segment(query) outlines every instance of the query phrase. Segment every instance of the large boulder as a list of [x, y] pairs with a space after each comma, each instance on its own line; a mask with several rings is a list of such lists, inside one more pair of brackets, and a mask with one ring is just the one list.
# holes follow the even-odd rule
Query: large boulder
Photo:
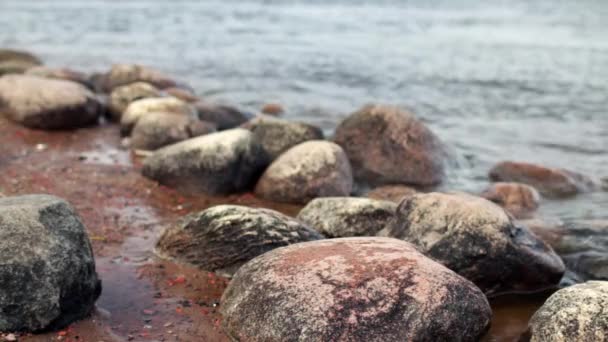
[[158, 112], [152, 112], [139, 119], [132, 130], [130, 142], [131, 147], [135, 149], [148, 150], [153, 150], [191, 138], [215, 132], [216, 128], [214, 124], [201, 121], [199, 119], [182, 115], [176, 115], [172, 113]]
[[299, 203], [305, 203], [316, 197], [341, 196], [347, 196], [351, 193], [353, 185], [352, 171], [347, 157], [341, 147], [331, 142], [315, 140], [302, 143], [291, 148], [278, 157], [266, 170], [256, 185], [255, 192], [260, 197], [278, 202]]
[[482, 192], [481, 196], [497, 204], [517, 218], [526, 218], [539, 207], [540, 201], [540, 195], [534, 188], [526, 184], [501, 182], [491, 184], [485, 191]]
[[101, 91], [110, 92], [116, 87], [137, 82], [146, 82], [160, 89], [178, 86], [178, 84], [174, 79], [160, 71], [149, 67], [136, 64], [114, 64], [111, 68], [109, 72], [102, 76], [101, 83]]
[[142, 173], [146, 176], [168, 186], [177, 188], [185, 192], [201, 192], [211, 194], [227, 194], [246, 190], [255, 183], [258, 176], [268, 164], [268, 160], [261, 147], [255, 140], [251, 132], [243, 129], [233, 129], [194, 138], [159, 149], [144, 161]]
[[207, 271], [217, 272], [223, 275], [232, 275], [241, 265], [257, 256], [276, 248], [295, 243], [316, 240], [324, 238], [318, 232], [299, 222], [274, 210], [253, 208], [235, 205], [219, 205], [186, 217], [180, 223], [165, 230], [157, 243], [157, 252], [161, 255], [185, 263], [193, 265]]
[[160, 97], [158, 98], [145, 98], [131, 102], [124, 111], [120, 121], [121, 127], [121, 134], [124, 136], [130, 135], [133, 128], [139, 119], [151, 113], [161, 112], [192, 117], [196, 117], [196, 111], [191, 105], [183, 101], [173, 97]]
[[26, 75], [6, 75], [0, 78], [0, 112], [10, 119], [30, 128], [45, 129], [67, 129], [85, 126], [96, 123], [103, 110], [102, 106], [94, 94], [82, 85], [71, 81], [48, 79]]
[[308, 124], [290, 121], [266, 116], [259, 116], [244, 124], [242, 127], [251, 130], [264, 149], [272, 160], [276, 158], [285, 151], [294, 146], [309, 140], [323, 140], [323, 132], [317, 127]]
[[162, 97], [162, 92], [152, 85], [144, 82], [136, 82], [133, 83], [117, 87], [110, 92], [108, 108], [113, 121], [120, 121], [123, 113], [126, 109], [128, 105], [137, 100], [147, 98]]
[[563, 169], [551, 168], [529, 163], [505, 161], [497, 164], [489, 171], [489, 176], [492, 181], [507, 182], [516, 182], [530, 185], [537, 189], [543, 196], [556, 198], [570, 196], [583, 192], [588, 192], [594, 190], [598, 187], [598, 183], [592, 179], [584, 175], [568, 170]]
[[404, 196], [408, 196], [414, 194], [418, 192], [417, 190], [411, 187], [403, 185], [384, 185], [375, 188], [369, 191], [366, 195], [370, 198], [380, 200], [392, 201], [393, 202], [400, 203]]
[[77, 71], [66, 68], [54, 68], [46, 66], [35, 66], [28, 69], [24, 72], [26, 75], [37, 76], [37, 77], [54, 79], [65, 80], [74, 82], [79, 83], [85, 86], [90, 89], [92, 89], [92, 85], [87, 74]]
[[424, 253], [473, 282], [489, 295], [493, 295], [506, 292], [531, 292], [553, 287], [558, 284], [565, 270], [563, 262], [547, 244], [538, 238], [524, 226], [516, 224], [504, 210], [493, 203], [482, 198], [460, 193], [456, 194], [431, 193], [412, 195], [404, 198], [398, 207], [395, 220], [378, 234], [398, 238], [413, 243]]
[[166, 88], [162, 91], [169, 96], [172, 96], [189, 103], [194, 103], [200, 101], [200, 98], [191, 90], [187, 88], [179, 87], [169, 87], [171, 88]]
[[234, 341], [478, 341], [487, 329], [491, 316], [491, 310], [482, 292], [470, 282], [420, 253], [411, 244], [393, 239], [379, 238], [343, 238], [302, 243], [276, 249], [260, 256], [245, 264], [235, 275], [222, 297], [223, 329]]
[[224, 130], [237, 127], [247, 122], [251, 117], [235, 108], [230, 106], [214, 104], [202, 101], [199, 101], [193, 104], [198, 113], [199, 119], [216, 124], [219, 130]]
[[324, 197], [317, 198], [308, 203], [299, 213], [297, 217], [299, 220], [306, 223], [328, 237], [340, 237], [373, 236], [383, 229], [388, 222], [393, 219], [397, 205], [393, 202], [365, 198], [347, 197]]
[[374, 185], [389, 184], [436, 185], [444, 179], [444, 162], [447, 155], [443, 145], [437, 136], [412, 114], [395, 107], [379, 105], [368, 105], [346, 118], [337, 128], [334, 141], [343, 147], [351, 162], [356, 180]]
[[521, 340], [535, 342], [601, 341], [608, 341], [608, 282], [602, 281], [591, 281], [586, 283], [572, 286], [558, 291], [551, 296], [533, 316], [530, 321], [527, 333]]
[[42, 64], [42, 61], [37, 57], [27, 52], [15, 50], [5, 49], [0, 49], [0, 76], [7, 74], [21, 74], [30, 68], [37, 66]]
[[47, 195], [29, 195], [25, 196], [0, 198], [0, 331], [24, 331], [35, 332], [43, 330], [62, 328], [88, 315], [94, 307], [94, 303], [100, 294], [101, 284], [96, 274], [94, 258], [85, 228], [71, 206], [62, 199]]

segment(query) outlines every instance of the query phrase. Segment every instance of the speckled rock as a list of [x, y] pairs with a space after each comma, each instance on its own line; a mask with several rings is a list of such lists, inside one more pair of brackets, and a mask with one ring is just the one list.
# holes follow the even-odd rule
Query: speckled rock
[[120, 121], [123, 113], [130, 104], [135, 101], [146, 98], [154, 98], [161, 97], [162, 95], [160, 90], [150, 84], [143, 82], [137, 82], [117, 87], [110, 92], [109, 101], [109, 112], [112, 120], [116, 121]]
[[353, 168], [355, 178], [359, 181], [373, 185], [393, 184], [434, 185], [440, 183], [444, 176], [444, 165], [447, 154], [439, 138], [412, 114], [395, 107], [379, 105], [367, 105], [344, 120], [336, 129], [334, 140], [344, 149], [349, 158]]
[[490, 179], [494, 181], [509, 182], [517, 182], [530, 185], [537, 189], [543, 196], [550, 197], [563, 197], [575, 195], [582, 192], [588, 192], [594, 190], [598, 187], [598, 183], [594, 180], [582, 174], [563, 169], [549, 168], [534, 164], [529, 163], [505, 161], [498, 164], [491, 169], [489, 173]]
[[264, 149], [272, 160], [276, 159], [282, 153], [294, 146], [309, 140], [323, 140], [323, 132], [317, 127], [303, 123], [289, 121], [267, 116], [259, 116], [244, 124], [242, 127], [251, 130]]
[[71, 206], [62, 199], [47, 195], [28, 195], [26, 196], [0, 198], [0, 331], [23, 331], [36, 332], [41, 330], [62, 328], [77, 320], [82, 319], [90, 313], [101, 290], [101, 284], [95, 271], [95, 263], [90, 244], [83, 225]]
[[41, 60], [37, 57], [27, 52], [14, 50], [4, 49], [0, 49], [0, 76], [7, 74], [21, 74], [30, 68], [37, 66], [42, 64]]
[[188, 140], [159, 149], [144, 161], [142, 173], [146, 176], [168, 186], [177, 188], [185, 192], [201, 192], [211, 194], [227, 194], [246, 190], [255, 183], [258, 176], [268, 164], [268, 160], [259, 144], [255, 141], [251, 132], [243, 129], [233, 129], [206, 135]]
[[149, 67], [135, 64], [116, 64], [111, 67], [109, 72], [104, 75], [100, 81], [102, 90], [109, 93], [116, 87], [138, 82], [146, 82], [160, 89], [163, 89], [178, 86], [177, 82], [169, 76], [159, 71]]
[[487, 300], [478, 288], [465, 279], [421, 254], [411, 244], [393, 239], [379, 238], [343, 238], [302, 243], [276, 249], [257, 257], [240, 268], [224, 293], [221, 307], [223, 329], [232, 339], [239, 341], [478, 341], [489, 325], [491, 313]]
[[532, 292], [555, 286], [561, 278], [565, 270], [563, 262], [548, 245], [533, 234], [524, 226], [517, 225], [504, 210], [491, 202], [479, 197], [463, 194], [428, 193], [405, 197], [398, 207], [395, 220], [378, 234], [398, 238], [413, 243], [424, 253], [473, 282], [489, 295], [493, 295], [506, 292]]
[[196, 96], [193, 91], [184, 88], [178, 87], [170, 87], [163, 90], [163, 92], [169, 96], [172, 96], [189, 103], [194, 103], [200, 101], [200, 98]]
[[193, 104], [198, 112], [199, 118], [204, 121], [215, 123], [219, 130], [231, 129], [239, 126], [251, 119], [251, 116], [244, 113], [235, 108], [230, 106], [214, 104], [202, 101], [200, 101]]
[[337, 237], [374, 236], [385, 227], [388, 222], [394, 217], [397, 205], [393, 202], [353, 197], [324, 197], [311, 200], [299, 213], [297, 218], [313, 227], [326, 236], [335, 238]]
[[130, 103], [124, 111], [120, 121], [121, 127], [121, 134], [124, 136], [130, 135], [131, 131], [139, 119], [150, 113], [159, 112], [169, 113], [191, 117], [196, 117], [196, 111], [191, 105], [183, 101], [173, 97], [163, 97], [159, 98], [144, 98]]
[[526, 184], [498, 182], [493, 184], [481, 194], [481, 196], [497, 204], [517, 218], [525, 218], [530, 217], [532, 212], [533, 212], [539, 207], [540, 201], [540, 194], [532, 187]]
[[529, 329], [522, 341], [541, 342], [608, 341], [608, 282], [602, 281], [591, 281], [586, 283], [572, 286], [558, 291], [551, 296], [533, 316], [529, 323]]
[[45, 66], [35, 66], [28, 69], [24, 72], [26, 75], [30, 75], [45, 78], [64, 80], [70, 81], [74, 82], [79, 83], [90, 89], [93, 87], [89, 79], [88, 75], [82, 72], [77, 71], [66, 68], [53, 68]]
[[139, 119], [132, 130], [130, 143], [131, 148], [145, 150], [155, 150], [162, 147], [195, 137], [215, 132], [216, 128], [214, 124], [201, 121], [199, 119], [187, 116], [161, 112], [152, 112]]
[[322, 235], [304, 224], [273, 210], [232, 205], [218, 205], [186, 217], [178, 224], [164, 231], [157, 244], [157, 254], [185, 263], [193, 265], [201, 269], [230, 276], [243, 264], [255, 257], [276, 248], [295, 243], [323, 239]]
[[341, 196], [349, 196], [353, 186], [352, 172], [347, 157], [339, 146], [331, 142], [315, 140], [302, 143], [293, 147], [282, 154], [268, 167], [256, 185], [255, 192], [260, 197], [278, 202], [299, 203], [305, 203], [316, 197]]
[[6, 75], [0, 78], [0, 110], [6, 117], [27, 127], [41, 129], [67, 129], [81, 127], [96, 123], [103, 110], [102, 106], [94, 94], [85, 87], [78, 83], [62, 80], [47, 79], [28, 75]]
[[403, 185], [386, 185], [384, 186], [376, 187], [367, 193], [366, 196], [373, 199], [390, 201], [397, 203], [400, 203], [403, 197], [411, 195], [417, 193], [417, 190], [411, 187]]

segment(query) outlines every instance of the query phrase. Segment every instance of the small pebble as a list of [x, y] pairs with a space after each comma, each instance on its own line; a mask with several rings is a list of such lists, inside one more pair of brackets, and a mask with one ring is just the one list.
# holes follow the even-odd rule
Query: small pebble
[[36, 145], [35, 148], [38, 151], [42, 151], [46, 150], [48, 146], [45, 144], [40, 143]]

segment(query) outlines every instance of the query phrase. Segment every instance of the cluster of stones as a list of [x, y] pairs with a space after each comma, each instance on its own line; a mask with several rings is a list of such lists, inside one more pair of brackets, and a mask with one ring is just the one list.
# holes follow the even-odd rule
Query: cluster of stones
[[[541, 239], [555, 232], [528, 228], [525, 219], [532, 217], [542, 198], [560, 198], [598, 189], [597, 181], [571, 171], [518, 162], [500, 162], [489, 171], [489, 179], [495, 182], [479, 195], [428, 191], [444, 181], [450, 157], [448, 148], [419, 118], [397, 106], [367, 105], [342, 120], [330, 142], [318, 127], [262, 114], [251, 116], [235, 108], [201, 101], [189, 87], [156, 70], [138, 65], [116, 64], [109, 72], [88, 77], [75, 71], [43, 67], [37, 58], [23, 53], [0, 51], [0, 93], [0, 112], [13, 121], [34, 129], [67, 129], [95, 125], [103, 117], [116, 122], [132, 148], [154, 151], [143, 161], [142, 175], [181, 191], [219, 195], [250, 191], [267, 200], [305, 205], [295, 219], [269, 209], [222, 204], [185, 217], [164, 231], [155, 248], [160, 256], [233, 278], [222, 299], [223, 329], [236, 341], [329, 340], [365, 341], [410, 340], [445, 340], [478, 341], [488, 329], [492, 313], [486, 297], [511, 292], [533, 292], [557, 287], [565, 272], [564, 263], [552, 247], [563, 255], [564, 237]], [[89, 313], [101, 289], [86, 233], [76, 214], [64, 200], [42, 196], [0, 198], [0, 331], [37, 331], [61, 327]], [[534, 341], [597, 340], [606, 339], [608, 287], [604, 282], [592, 282], [557, 291], [532, 319], [525, 337]], [[262, 108], [266, 114], [277, 115], [284, 109], [273, 103]], [[579, 317], [558, 314], [562, 309], [580, 313]], [[579, 280], [603, 277], [596, 272]], [[367, 197], [351, 197], [365, 192]]]

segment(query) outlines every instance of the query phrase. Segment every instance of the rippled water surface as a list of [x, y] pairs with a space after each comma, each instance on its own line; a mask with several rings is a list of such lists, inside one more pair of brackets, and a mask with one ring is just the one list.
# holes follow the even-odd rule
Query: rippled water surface
[[[486, 172], [497, 160], [510, 159], [537, 162], [552, 166], [567, 167], [599, 178], [608, 174], [608, 2], [600, 0], [561, 1], [550, 0], [528, 1], [354, 1], [340, 0], [318, 1], [184, 1], [41, 1], [1, 0], [0, 5], [0, 46], [31, 50], [40, 55], [51, 65], [71, 67], [88, 71], [105, 70], [113, 62], [136, 62], [155, 66], [189, 81], [202, 96], [254, 109], [269, 101], [280, 101], [290, 110], [286, 117], [320, 125], [330, 134], [338, 122], [350, 112], [368, 102], [387, 102], [408, 107], [427, 122], [457, 153], [461, 166], [451, 174], [447, 188], [476, 191], [487, 185]], [[601, 192], [582, 196], [566, 202], [550, 202], [543, 205], [545, 214], [570, 218], [608, 218], [608, 196]]]

